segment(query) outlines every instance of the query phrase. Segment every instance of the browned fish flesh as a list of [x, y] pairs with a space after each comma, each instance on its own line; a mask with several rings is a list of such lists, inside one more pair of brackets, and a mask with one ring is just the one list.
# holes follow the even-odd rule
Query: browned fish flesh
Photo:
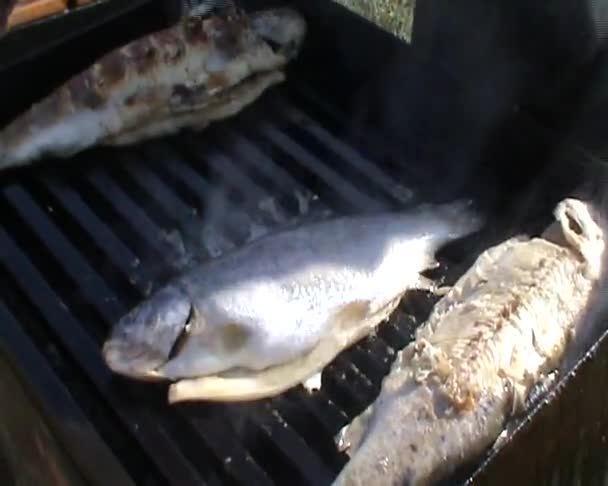
[[556, 373], [571, 339], [586, 321], [583, 317], [600, 274], [605, 242], [605, 233], [592, 216], [590, 205], [576, 199], [565, 199], [558, 204], [554, 212], [557, 221], [540, 238], [513, 238], [485, 251], [434, 308], [427, 322], [417, 330], [415, 340], [399, 353], [376, 401], [340, 433], [341, 448], [351, 448], [351, 458], [335, 481], [334, 485], [427, 485], [446, 478], [460, 465], [477, 457], [499, 437], [508, 418], [521, 411], [531, 389], [548, 375]]
[[254, 101], [268, 88], [285, 80], [284, 67], [298, 54], [306, 33], [306, 20], [297, 12], [288, 8], [276, 8], [248, 14], [193, 16], [181, 20], [173, 27], [145, 36], [107, 54], [89, 68], [74, 77], [0, 131], [0, 169], [25, 164], [46, 156], [68, 157], [95, 145], [119, 145], [130, 144], [154, 137], [175, 133], [186, 127], [198, 130], [217, 120], [232, 116]]

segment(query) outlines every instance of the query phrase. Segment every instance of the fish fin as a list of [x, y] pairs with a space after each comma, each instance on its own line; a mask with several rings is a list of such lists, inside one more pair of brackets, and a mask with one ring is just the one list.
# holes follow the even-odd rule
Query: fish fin
[[331, 361], [340, 350], [337, 342], [333, 339], [328, 339], [321, 342], [307, 354], [287, 363], [270, 367], [260, 371], [243, 370], [219, 375], [180, 380], [169, 387], [168, 398], [170, 404], [185, 401], [194, 401], [198, 400], [231, 402], [255, 400], [277, 395], [304, 382], [314, 375], [318, 373]]
[[358, 340], [369, 334], [371, 327], [380, 322], [386, 311], [375, 313], [370, 321], [368, 301], [354, 301], [337, 310], [331, 320], [332, 327], [324, 338], [309, 352], [289, 362], [258, 371], [248, 370], [241, 370], [219, 375], [180, 380], [169, 387], [168, 396], [169, 403], [173, 404], [178, 402], [202, 400], [213, 401], [250, 401], [277, 395], [308, 380], [315, 375], [320, 373], [339, 353]]
[[322, 386], [322, 373], [318, 372], [302, 382], [302, 385], [306, 391], [310, 393], [320, 390]]

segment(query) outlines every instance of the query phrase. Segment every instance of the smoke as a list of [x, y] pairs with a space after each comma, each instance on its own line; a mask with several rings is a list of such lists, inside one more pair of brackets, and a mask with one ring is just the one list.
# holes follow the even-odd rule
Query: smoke
[[[371, 124], [382, 134], [385, 155], [400, 170], [403, 177], [422, 189], [429, 198], [451, 199], [466, 194], [483, 200], [500, 213], [519, 198], [533, 206], [543, 193], [553, 193], [551, 183], [575, 168], [572, 162], [557, 156], [563, 145], [561, 141], [570, 128], [573, 107], [577, 106], [580, 94], [576, 89], [595, 55], [601, 40], [594, 22], [597, 17], [588, 3], [560, 0], [549, 4], [519, 0], [508, 2], [489, 2], [481, 0], [465, 0], [461, 2], [434, 1], [417, 5], [412, 48], [396, 54], [371, 84], [365, 87], [354, 107], [353, 133], [367, 133]], [[564, 182], [557, 182], [561, 193], [571, 190]], [[527, 216], [529, 207], [518, 208], [519, 216]]]

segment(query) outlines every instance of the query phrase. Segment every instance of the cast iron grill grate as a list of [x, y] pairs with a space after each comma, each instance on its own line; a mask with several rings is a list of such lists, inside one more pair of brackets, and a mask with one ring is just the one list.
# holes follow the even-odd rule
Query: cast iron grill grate
[[[213, 257], [267, 230], [311, 218], [408, 206], [415, 198], [398, 180], [407, 180], [406, 174], [391, 174], [336, 136], [337, 120], [320, 119], [324, 107], [314, 106], [305, 88], [296, 87], [297, 97], [283, 88], [273, 90], [239, 117], [201, 134], [185, 134], [120, 150], [98, 149], [85, 152], [69, 162], [37, 166], [36, 170], [0, 181], [2, 217], [0, 228], [1, 317], [7, 342], [36, 361], [40, 376], [57, 383], [66, 406], [58, 407], [59, 423], [71, 419], [86, 431], [80, 458], [74, 458], [94, 482], [119, 485], [128, 482], [125, 472], [138, 484], [329, 484], [347, 459], [336, 451], [332, 438], [346, 422], [364, 409], [375, 397], [397, 349], [407, 343], [416, 320], [410, 312], [400, 312], [375, 335], [340, 355], [323, 373], [323, 388], [309, 396], [300, 386], [277, 398], [243, 405], [187, 404], [170, 407], [166, 404], [166, 388], [130, 382], [113, 376], [101, 360], [99, 349], [112, 323], [191, 260]], [[432, 302], [422, 297], [409, 303], [419, 319], [424, 319]], [[105, 460], [92, 465], [86, 448]], [[69, 163], [69, 171], [59, 167]]]

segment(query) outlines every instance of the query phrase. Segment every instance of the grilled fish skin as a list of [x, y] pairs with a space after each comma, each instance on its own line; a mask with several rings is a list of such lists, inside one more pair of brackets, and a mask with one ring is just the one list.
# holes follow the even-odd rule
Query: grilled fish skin
[[335, 486], [378, 485], [428, 485], [445, 478], [466, 461], [473, 460], [497, 439], [509, 417], [522, 411], [523, 403], [533, 386], [558, 367], [570, 340], [577, 330], [600, 273], [605, 243], [604, 232], [591, 216], [590, 206], [580, 200], [568, 198], [561, 201], [554, 210], [556, 221], [538, 238], [512, 238], [482, 253], [473, 265], [435, 306], [428, 320], [417, 332], [415, 340], [400, 351], [376, 401], [340, 433], [341, 447], [351, 449], [351, 458], [334, 482]]
[[68, 157], [95, 145], [118, 146], [137, 142], [153, 137], [175, 133], [186, 127], [201, 131], [210, 123], [233, 115], [255, 100], [268, 88], [285, 80], [284, 68], [299, 52], [306, 34], [306, 22], [300, 14], [289, 8], [278, 8], [238, 15], [185, 18], [172, 27], [141, 38], [109, 53], [89, 68], [74, 77], [13, 121], [0, 132], [0, 169], [27, 164], [45, 156]]
[[342, 350], [374, 329], [395, 307], [403, 294], [413, 287], [428, 287], [429, 283], [419, 273], [434, 263], [434, 253], [442, 244], [477, 230], [482, 221], [466, 202], [439, 205], [421, 205], [409, 211], [337, 218], [299, 226], [264, 236], [228, 254], [195, 267], [166, 285], [120, 320], [103, 346], [104, 361], [116, 373], [143, 380], [183, 380], [171, 385], [169, 401], [198, 400], [242, 401], [275, 395], [314, 376]]

